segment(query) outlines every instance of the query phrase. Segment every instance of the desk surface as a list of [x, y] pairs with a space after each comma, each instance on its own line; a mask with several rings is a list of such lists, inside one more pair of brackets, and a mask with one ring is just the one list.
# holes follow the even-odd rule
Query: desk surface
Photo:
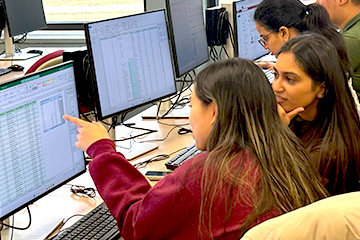
[[[0, 68], [6, 68], [14, 64], [18, 64], [24, 67], [24, 71], [13, 71], [4, 75], [0, 76], [0, 84], [4, 83], [10, 80], [23, 75], [34, 63], [42, 57], [57, 50], [61, 50], [62, 49], [68, 51], [75, 51], [80, 49], [78, 48], [56, 48], [52, 47], [50, 48], [38, 48], [38, 49], [43, 51], [43, 54], [27, 60], [13, 61], [0, 61]], [[25, 52], [26, 52], [31, 49], [35, 49], [33, 48], [28, 48], [21, 50]]]
[[[60, 218], [67, 219], [75, 214], [85, 214], [90, 211], [103, 201], [98, 194], [94, 199], [83, 197], [78, 197], [70, 192], [70, 185], [63, 185], [63, 186], [37, 201], [29, 207], [33, 219], [33, 223], [27, 231], [14, 230], [14, 239], [41, 239], [41, 237], [46, 235], [51, 228], [55, 227], [55, 221]], [[132, 164], [145, 161], [159, 154], [169, 154], [189, 145], [194, 142], [191, 134], [179, 135], [173, 125], [183, 125], [188, 123], [188, 119], [164, 119], [159, 122], [155, 120], [143, 120], [140, 113], [126, 122], [136, 123], [136, 126], [159, 130], [158, 132], [152, 133], [145, 137], [137, 140], [138, 142], [143, 141], [163, 139], [168, 135], [169, 131], [171, 131], [168, 137], [163, 141], [155, 141], [160, 147], [131, 161]], [[80, 185], [87, 187], [96, 187], [87, 171], [86, 173], [69, 182], [69, 184]], [[138, 170], [144, 174], [147, 170], [166, 170], [164, 163], [170, 159], [150, 163]], [[15, 226], [25, 226], [28, 222], [28, 214], [26, 208], [15, 214]], [[69, 227], [81, 217], [73, 217], [67, 222], [63, 228]], [[9, 230], [2, 231], [2, 240], [10, 239], [9, 234]], [[53, 226], [43, 226], [43, 222], [48, 222]], [[154, 185], [156, 182], [152, 180], [151, 184]], [[174, 154], [169, 157], [173, 157]]]

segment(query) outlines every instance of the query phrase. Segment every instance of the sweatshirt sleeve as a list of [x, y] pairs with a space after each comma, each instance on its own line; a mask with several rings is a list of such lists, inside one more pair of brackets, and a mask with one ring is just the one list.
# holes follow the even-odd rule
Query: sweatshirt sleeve
[[197, 201], [200, 190], [192, 188], [193, 186], [180, 188], [183, 174], [179, 171], [180, 174], [169, 174], [160, 181], [152, 188], [144, 176], [126, 160], [124, 156], [120, 153], [116, 152], [114, 144], [110, 139], [103, 139], [96, 142], [90, 146], [87, 152], [93, 159], [89, 166], [90, 173], [101, 196], [105, 202], [113, 216], [116, 218], [121, 235], [125, 239], [168, 239], [175, 235], [179, 237], [188, 237], [192, 233], [197, 232], [197, 227], [190, 224], [182, 224], [189, 221], [189, 215], [198, 216], [199, 212], [194, 210], [199, 208]]

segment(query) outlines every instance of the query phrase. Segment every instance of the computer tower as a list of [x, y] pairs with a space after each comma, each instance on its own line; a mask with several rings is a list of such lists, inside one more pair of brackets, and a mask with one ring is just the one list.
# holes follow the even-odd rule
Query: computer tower
[[229, 35], [229, 18], [228, 13], [225, 8], [221, 7], [216, 7], [212, 8], [206, 9], [205, 13], [206, 17], [206, 32], [207, 36], [208, 46], [218, 46], [225, 45], [227, 39]]
[[75, 77], [76, 87], [77, 91], [79, 108], [82, 113], [86, 113], [95, 110], [95, 104], [93, 84], [92, 72], [90, 68], [90, 64], [87, 60], [88, 50], [78, 50], [80, 51], [68, 52], [63, 52], [63, 62], [71, 60], [73, 61]]

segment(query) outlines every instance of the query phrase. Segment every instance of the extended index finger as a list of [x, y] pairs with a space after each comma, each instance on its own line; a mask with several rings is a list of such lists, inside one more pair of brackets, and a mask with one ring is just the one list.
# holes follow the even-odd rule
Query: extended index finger
[[63, 115], [63, 118], [68, 121], [78, 126], [82, 127], [86, 125], [87, 124], [89, 123], [85, 121], [75, 117], [68, 115], [64, 114], [66, 115]]

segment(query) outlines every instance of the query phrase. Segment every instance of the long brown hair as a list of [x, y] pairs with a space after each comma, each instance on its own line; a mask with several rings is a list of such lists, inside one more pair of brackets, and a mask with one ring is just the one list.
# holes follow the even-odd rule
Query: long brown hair
[[[233, 196], [235, 188], [245, 188], [251, 190], [251, 199], [254, 210], [249, 214], [240, 230], [243, 234], [257, 218], [275, 207], [282, 213], [287, 212], [313, 202], [318, 199], [326, 196], [326, 192], [318, 180], [316, 171], [293, 132], [283, 125], [277, 112], [277, 106], [273, 91], [263, 72], [253, 62], [243, 59], [230, 59], [212, 64], [199, 73], [195, 80], [195, 93], [204, 105], [214, 101], [217, 105], [218, 113], [217, 118], [209, 137], [207, 144], [209, 154], [206, 160], [201, 185], [202, 191], [200, 215], [200, 230], [206, 235], [211, 237], [211, 209], [220, 189], [230, 182], [230, 190], [227, 194], [229, 203], [226, 207], [229, 217], [232, 209], [232, 201], [241, 199], [247, 202], [249, 197], [242, 194], [238, 196]], [[249, 151], [261, 176], [259, 181], [255, 183], [251, 180], [252, 176], [250, 171], [242, 169], [243, 162], [237, 163], [245, 151]]]
[[309, 151], [321, 141], [320, 148], [319, 158], [315, 159], [315, 163], [320, 172], [321, 176], [330, 180], [327, 185], [328, 191], [333, 194], [359, 190], [360, 186], [359, 182], [360, 176], [360, 132], [359, 127], [360, 123], [354, 100], [349, 89], [347, 69], [341, 64], [341, 60], [335, 48], [328, 39], [318, 34], [312, 33], [310, 34], [302, 34], [290, 40], [283, 45], [280, 52], [290, 52], [294, 54], [297, 63], [301, 68], [312, 80], [314, 87], [325, 82], [325, 92], [324, 97], [320, 99], [317, 107], [318, 111], [317, 117], [313, 123], [312, 134], [302, 141], [304, 145]]

